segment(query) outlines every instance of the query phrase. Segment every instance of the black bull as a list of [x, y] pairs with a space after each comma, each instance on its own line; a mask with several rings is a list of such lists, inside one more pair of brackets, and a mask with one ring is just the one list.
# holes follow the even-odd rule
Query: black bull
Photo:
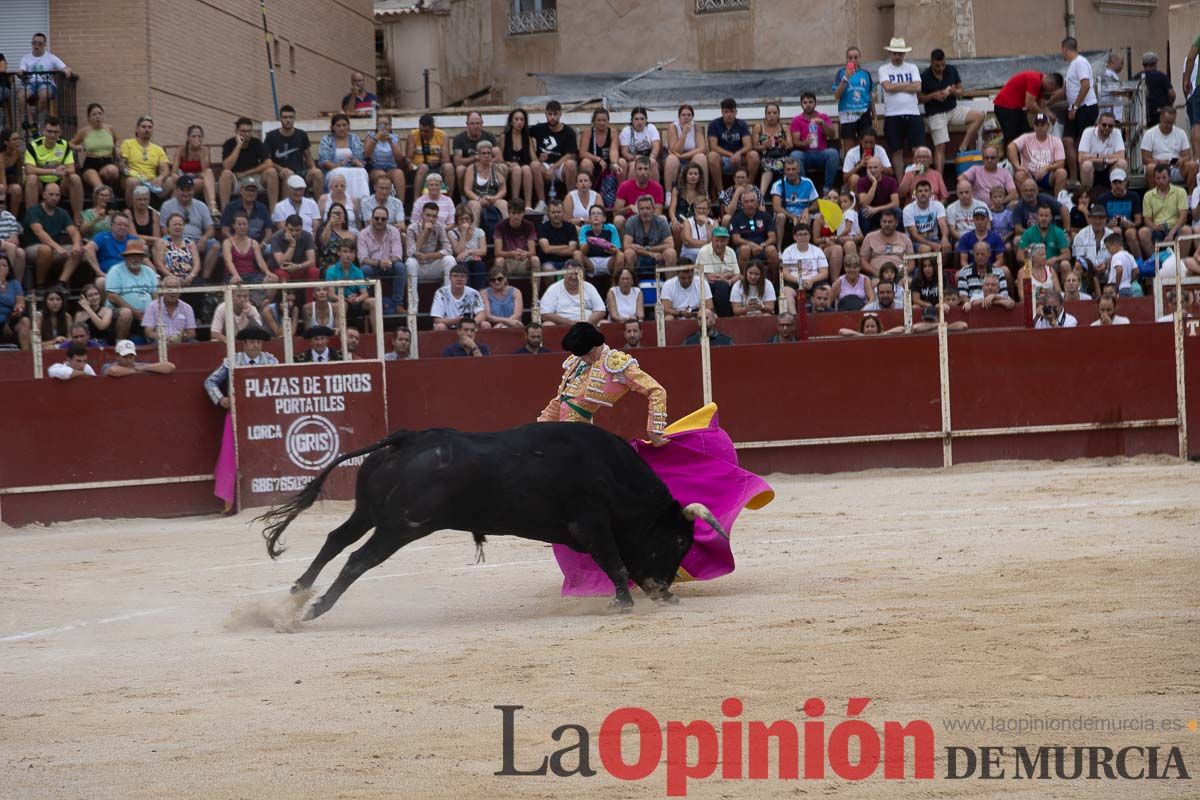
[[444, 528], [472, 532], [479, 545], [486, 535], [510, 535], [564, 546], [590, 555], [616, 586], [613, 606], [626, 608], [634, 604], [627, 587], [630, 579], [654, 600], [673, 601], [669, 588], [694, 538], [694, 520], [699, 517], [724, 534], [709, 510], [697, 502], [683, 508], [660, 479], [626, 441], [599, 428], [580, 423], [537, 423], [499, 432], [467, 433], [452, 430], [398, 431], [365, 448], [340, 456], [291, 501], [260, 516], [269, 555], [275, 559], [283, 550], [278, 541], [290, 522], [315, 502], [328, 475], [343, 461], [368, 454], [357, 475], [354, 512], [331, 533], [309, 567], [291, 588], [294, 593], [309, 589], [328, 562], [374, 527], [375, 533], [351, 555], [334, 582], [306, 613], [307, 620], [327, 612], [356, 579], [407, 544]]

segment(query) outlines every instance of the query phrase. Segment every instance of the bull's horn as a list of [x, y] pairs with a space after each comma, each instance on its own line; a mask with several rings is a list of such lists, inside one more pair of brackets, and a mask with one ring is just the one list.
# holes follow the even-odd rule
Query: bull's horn
[[682, 511], [688, 520], [693, 521], [698, 518], [703, 520], [715, 531], [728, 541], [729, 537], [727, 533], [709, 509], [703, 504], [698, 502], [686, 505]]

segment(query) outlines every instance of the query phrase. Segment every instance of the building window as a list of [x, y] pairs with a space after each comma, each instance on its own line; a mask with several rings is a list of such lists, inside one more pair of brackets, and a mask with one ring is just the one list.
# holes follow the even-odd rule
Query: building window
[[700, 14], [742, 10], [748, 10], [750, 6], [750, 0], [696, 0], [696, 13]]
[[508, 18], [508, 36], [552, 32], [557, 31], [556, 0], [512, 0], [512, 4]]
[[1100, 13], [1133, 16], [1149, 16], [1155, 11], [1158, 5], [1157, 0], [1095, 0], [1094, 4]]
[[272, 59], [275, 67], [281, 67], [281, 44], [279, 38], [272, 37]]
[[289, 70], [292, 74], [296, 74], [296, 49], [295, 44], [289, 43]]

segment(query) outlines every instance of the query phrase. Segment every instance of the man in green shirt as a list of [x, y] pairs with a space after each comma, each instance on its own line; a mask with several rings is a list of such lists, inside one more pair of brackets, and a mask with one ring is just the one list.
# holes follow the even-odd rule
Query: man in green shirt
[[77, 173], [73, 151], [67, 142], [62, 139], [62, 126], [59, 118], [51, 116], [47, 118], [42, 130], [44, 135], [31, 141], [26, 150], [24, 160], [26, 178], [24, 188], [27, 207], [40, 201], [40, 191], [47, 185], [58, 184], [69, 198], [73, 219], [78, 223], [82, 211], [83, 191], [81, 179]]
[[1052, 224], [1053, 214], [1052, 210], [1047, 204], [1039, 204], [1036, 214], [1036, 225], [1025, 230], [1019, 242], [1018, 261], [1024, 264], [1028, 250], [1034, 244], [1045, 244], [1047, 264], [1052, 268], [1060, 271], [1069, 270], [1071, 265], [1071, 252], [1068, 239], [1062, 228]]
[[79, 264], [85, 252], [79, 230], [73, 223], [69, 214], [59, 206], [61, 200], [62, 190], [58, 183], [48, 183], [41, 192], [41, 202], [27, 210], [24, 219], [25, 233], [26, 263], [34, 266], [36, 287], [46, 287], [52, 268], [61, 267], [60, 283], [66, 284]]
[[[1175, 240], [1178, 236], [1189, 236], [1193, 229], [1186, 225], [1188, 218], [1188, 198], [1184, 188], [1170, 183], [1170, 166], [1166, 163], [1158, 163], [1154, 169], [1154, 187], [1147, 190], [1143, 198], [1143, 218], [1146, 225], [1138, 232], [1142, 245], [1147, 252], [1154, 252], [1153, 243]], [[1180, 255], [1185, 258], [1190, 254], [1192, 241], [1180, 242]]]

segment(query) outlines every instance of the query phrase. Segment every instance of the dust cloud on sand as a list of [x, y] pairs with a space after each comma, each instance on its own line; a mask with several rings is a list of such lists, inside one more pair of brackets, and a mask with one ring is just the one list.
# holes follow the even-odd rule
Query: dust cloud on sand
[[297, 632], [302, 624], [301, 616], [307, 602], [313, 596], [313, 590], [309, 589], [279, 597], [259, 597], [240, 601], [235, 605], [225, 623], [226, 631], [246, 631], [265, 628], [285, 633]]

